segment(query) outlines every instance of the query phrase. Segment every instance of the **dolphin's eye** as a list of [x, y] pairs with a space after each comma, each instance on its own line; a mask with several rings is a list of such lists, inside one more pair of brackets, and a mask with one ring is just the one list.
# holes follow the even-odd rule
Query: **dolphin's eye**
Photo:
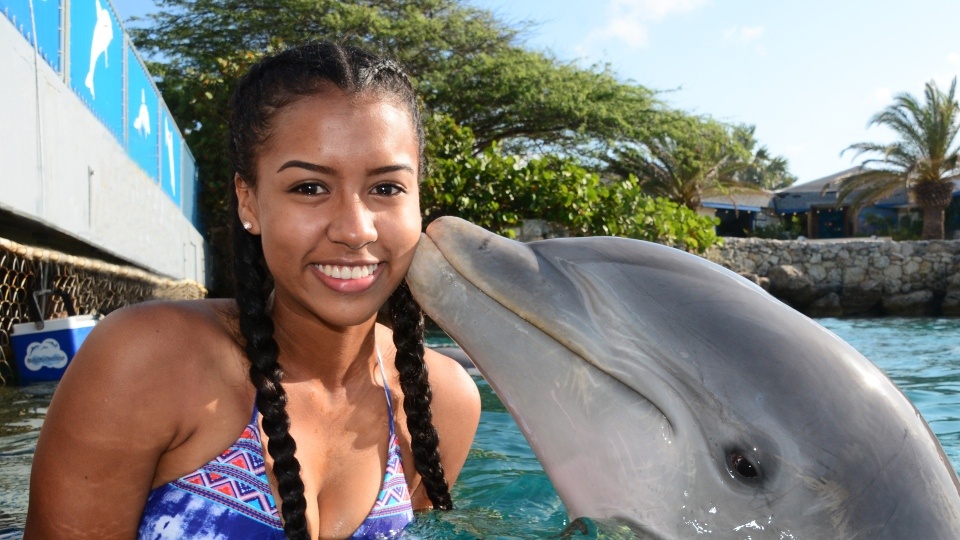
[[729, 462], [732, 470], [742, 477], [748, 479], [756, 478], [758, 475], [756, 467], [742, 454], [738, 452], [732, 452], [729, 457]]

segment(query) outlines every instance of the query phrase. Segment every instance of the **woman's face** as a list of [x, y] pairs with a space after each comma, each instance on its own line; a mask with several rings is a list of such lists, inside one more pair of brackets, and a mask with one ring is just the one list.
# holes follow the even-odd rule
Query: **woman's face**
[[352, 326], [371, 319], [404, 277], [412, 259], [421, 229], [418, 186], [418, 143], [409, 111], [396, 102], [367, 94], [349, 95], [335, 88], [316, 95], [299, 98], [279, 111], [271, 122], [272, 133], [256, 157], [257, 183], [252, 188], [238, 178], [236, 183], [241, 220], [252, 223], [251, 233], [261, 235], [266, 263], [275, 281], [277, 306], [317, 317], [334, 326]]

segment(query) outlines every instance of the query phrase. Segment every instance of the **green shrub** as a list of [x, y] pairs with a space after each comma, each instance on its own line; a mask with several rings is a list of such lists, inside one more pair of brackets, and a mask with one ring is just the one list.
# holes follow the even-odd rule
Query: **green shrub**
[[496, 143], [477, 154], [473, 154], [473, 135], [469, 129], [458, 125], [446, 116], [434, 115], [427, 119], [427, 175], [421, 186], [421, 201], [426, 224], [443, 215], [457, 216], [502, 235], [512, 238], [525, 219], [541, 219], [559, 225], [575, 236], [613, 235], [652, 241], [700, 253], [721, 241], [715, 234], [716, 218], [703, 216], [685, 207], [662, 198], [653, 198], [642, 193], [635, 177], [614, 181], [605, 181], [579, 164], [575, 159], [550, 154], [530, 159], [504, 154]]

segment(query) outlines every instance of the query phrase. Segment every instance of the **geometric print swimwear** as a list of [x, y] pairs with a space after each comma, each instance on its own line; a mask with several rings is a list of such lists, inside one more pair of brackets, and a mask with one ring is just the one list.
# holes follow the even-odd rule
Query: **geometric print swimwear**
[[282, 525], [266, 474], [257, 418], [258, 413], [255, 406], [252, 419], [236, 442], [216, 458], [196, 471], [150, 491], [138, 531], [138, 538], [154, 540], [190, 539], [195, 540], [226, 540], [246, 538], [285, 540]]
[[[213, 460], [196, 471], [152, 490], [147, 500], [138, 531], [138, 538], [153, 540], [222, 540], [247, 539], [284, 540], [282, 525], [266, 473], [258, 423], [258, 412], [255, 404], [251, 420], [235, 443]], [[385, 385], [390, 433], [386, 469], [381, 489], [370, 513], [350, 538], [354, 540], [400, 538], [403, 530], [414, 518], [409, 491], [404, 475], [398, 438], [395, 432], [390, 389]], [[386, 381], [380, 356], [377, 350], [381, 373]]]

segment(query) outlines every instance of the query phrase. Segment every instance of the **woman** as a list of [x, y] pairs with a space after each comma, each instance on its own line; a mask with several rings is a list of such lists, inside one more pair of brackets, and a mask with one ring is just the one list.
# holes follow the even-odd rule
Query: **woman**
[[[421, 231], [418, 189], [424, 139], [415, 94], [398, 66], [358, 50], [327, 44], [312, 44], [270, 56], [251, 68], [234, 93], [230, 131], [238, 220], [234, 237], [237, 299], [145, 304], [126, 308], [106, 317], [86, 340], [57, 389], [39, 439], [32, 474], [26, 538], [284, 538], [378, 538], [396, 536], [417, 509], [451, 507], [449, 491], [466, 458], [479, 418], [479, 397], [473, 381], [454, 361], [422, 348], [422, 316], [403, 281]], [[386, 305], [392, 329], [376, 323], [378, 312]]]

